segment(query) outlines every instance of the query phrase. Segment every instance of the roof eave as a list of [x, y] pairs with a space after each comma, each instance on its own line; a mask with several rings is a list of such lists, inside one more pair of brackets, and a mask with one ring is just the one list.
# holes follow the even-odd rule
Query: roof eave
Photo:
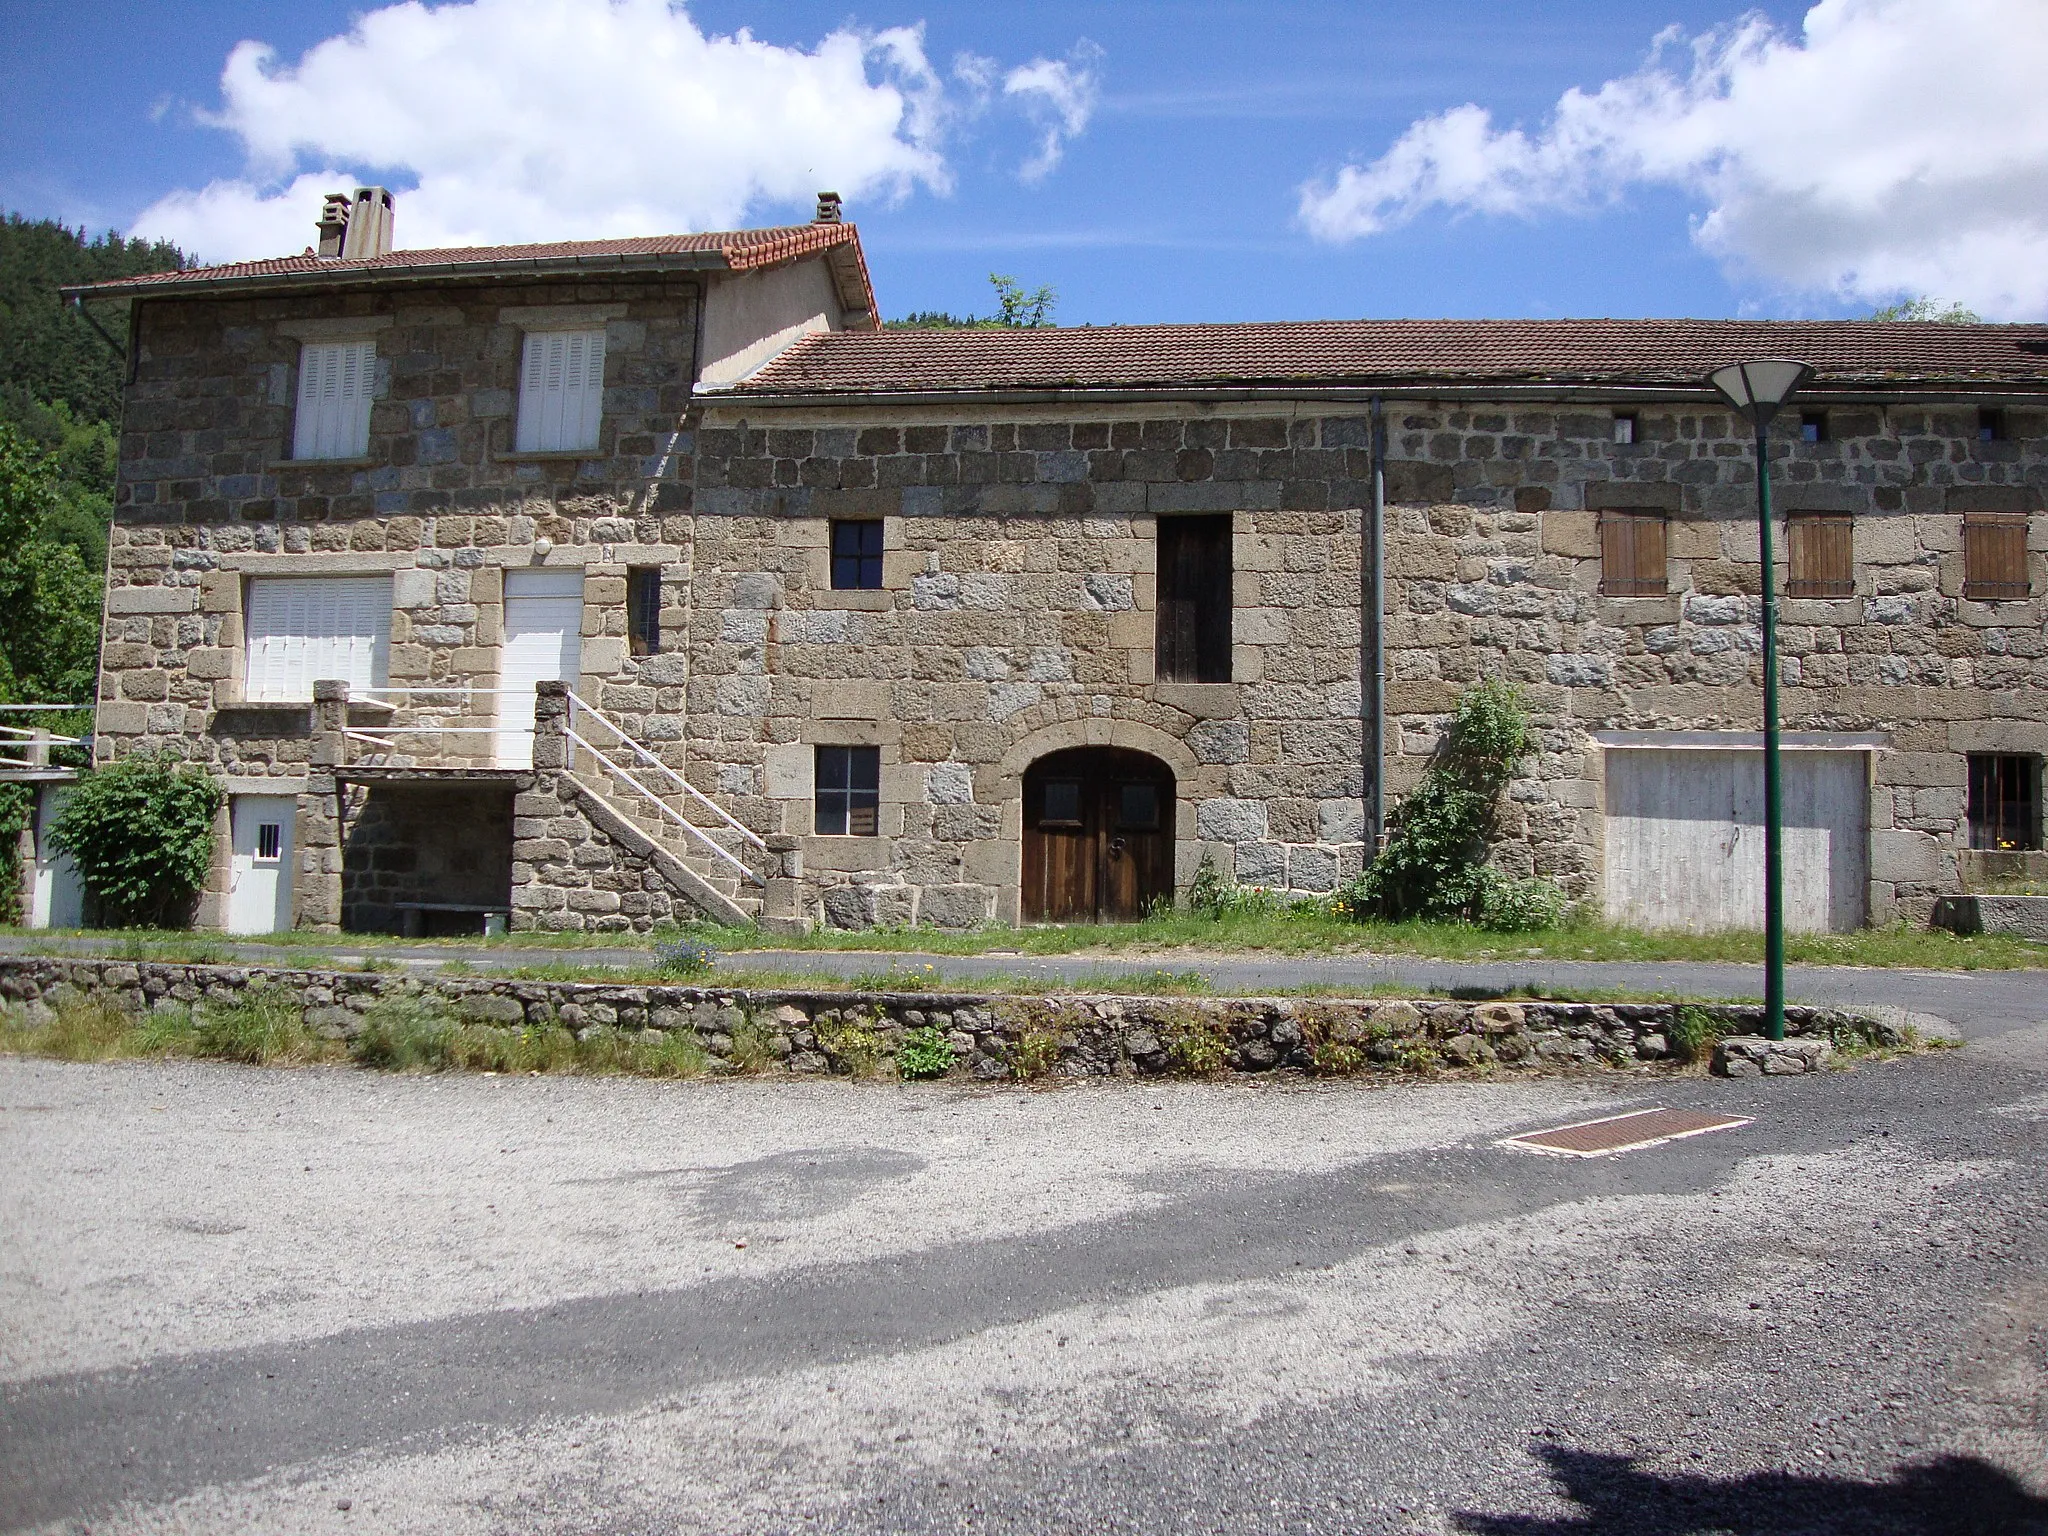
[[65, 300], [247, 295], [270, 292], [328, 292], [401, 286], [425, 282], [486, 281], [593, 274], [622, 275], [727, 271], [730, 267], [723, 252], [713, 250], [639, 255], [572, 256], [477, 263], [443, 262], [384, 268], [357, 268], [337, 272], [308, 271], [229, 278], [168, 279], [143, 285], [122, 280], [59, 288]]

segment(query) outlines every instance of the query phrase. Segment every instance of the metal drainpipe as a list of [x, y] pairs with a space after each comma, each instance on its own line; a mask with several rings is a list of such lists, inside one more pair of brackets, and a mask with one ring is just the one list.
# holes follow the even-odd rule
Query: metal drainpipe
[[1372, 443], [1372, 491], [1369, 528], [1369, 570], [1367, 587], [1368, 681], [1367, 711], [1369, 744], [1367, 807], [1367, 862], [1376, 857], [1384, 832], [1385, 811], [1383, 785], [1385, 756], [1384, 533], [1386, 433], [1381, 400], [1376, 394], [1371, 401]]

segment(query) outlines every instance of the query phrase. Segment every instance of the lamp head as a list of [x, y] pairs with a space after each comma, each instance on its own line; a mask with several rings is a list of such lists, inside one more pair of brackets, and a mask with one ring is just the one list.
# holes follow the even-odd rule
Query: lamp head
[[1780, 358], [1766, 358], [1729, 364], [1710, 373], [1707, 380], [1727, 402], [1761, 428], [1812, 375], [1814, 370], [1802, 361]]

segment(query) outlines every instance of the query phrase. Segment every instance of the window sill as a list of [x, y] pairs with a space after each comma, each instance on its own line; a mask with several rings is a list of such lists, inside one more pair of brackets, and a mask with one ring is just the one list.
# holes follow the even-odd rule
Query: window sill
[[365, 456], [341, 458], [290, 458], [271, 460], [268, 467], [273, 473], [298, 469], [363, 469], [381, 467], [383, 461]]
[[614, 455], [594, 446], [585, 450], [560, 450], [500, 453], [492, 455], [492, 462], [510, 464], [560, 462], [580, 462], [609, 459]]
[[822, 589], [807, 593], [812, 610], [863, 611], [886, 611], [895, 608], [898, 591], [883, 589]]

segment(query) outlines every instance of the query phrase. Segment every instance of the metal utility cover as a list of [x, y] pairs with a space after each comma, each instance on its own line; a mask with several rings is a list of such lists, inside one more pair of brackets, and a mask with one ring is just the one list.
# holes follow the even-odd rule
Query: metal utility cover
[[1750, 1117], [1735, 1117], [1659, 1107], [1591, 1120], [1502, 1139], [1497, 1145], [1555, 1155], [1582, 1157], [1597, 1157], [1659, 1145], [1671, 1141], [1750, 1123]]

